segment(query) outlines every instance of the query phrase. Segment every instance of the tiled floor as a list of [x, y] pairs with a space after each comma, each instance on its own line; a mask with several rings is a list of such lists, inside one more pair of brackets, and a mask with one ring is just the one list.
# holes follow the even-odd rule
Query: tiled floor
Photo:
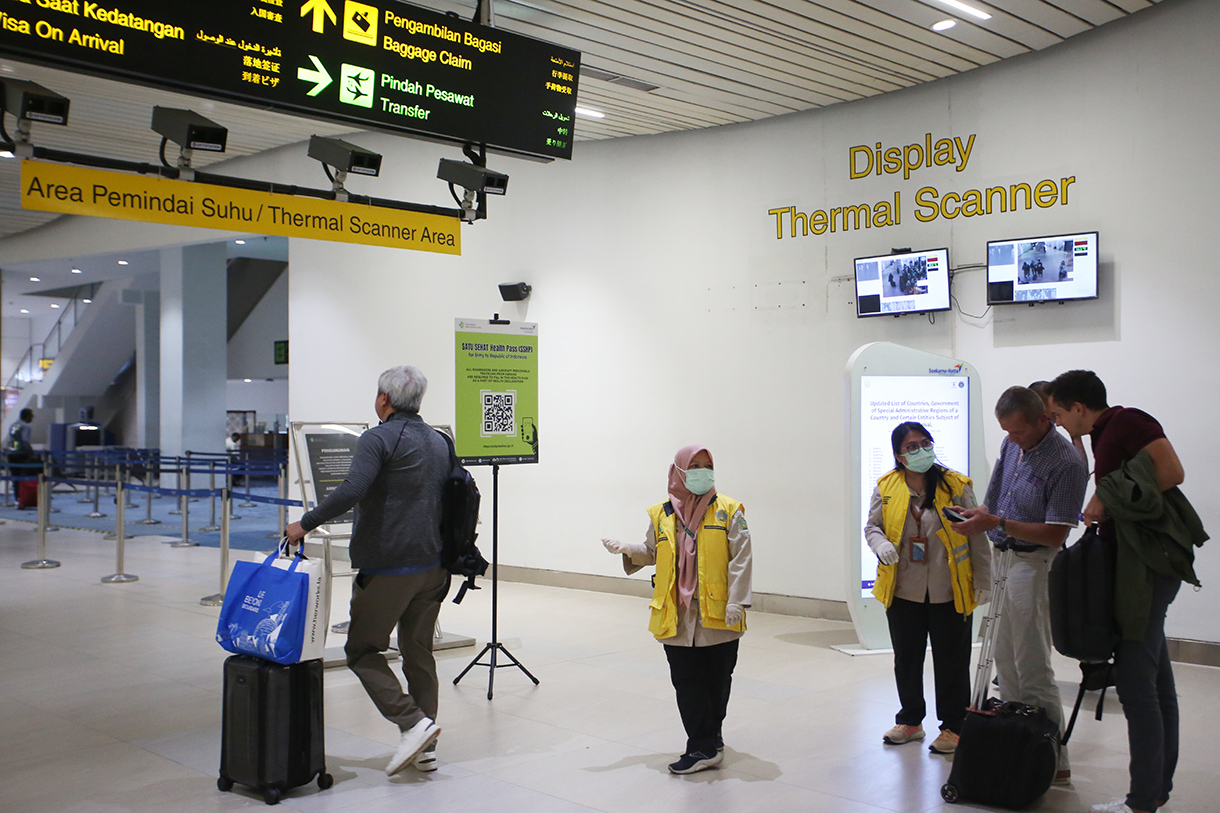
[[[683, 737], [661, 648], [646, 632], [646, 607], [642, 599], [518, 584], [500, 586], [500, 627], [503, 644], [543, 681], [536, 687], [514, 668], [497, 670], [495, 698], [487, 701], [487, 669], [476, 668], [456, 688], [451, 681], [477, 652], [470, 647], [439, 654], [442, 683], [440, 770], [427, 776], [410, 769], [390, 780], [381, 772], [397, 738], [345, 668], [326, 672], [326, 759], [336, 785], [324, 792], [312, 785], [291, 792], [280, 807], [299, 811], [696, 811], [954, 811], [980, 808], [944, 805], [938, 793], [951, 764], [917, 744], [886, 748], [879, 739], [892, 722], [896, 699], [887, 655], [848, 658], [828, 646], [853, 639], [848, 624], [752, 612], [742, 646], [725, 733], [727, 749], [723, 768], [688, 777], [670, 776], [665, 767], [681, 748]], [[225, 654], [212, 640], [218, 609], [199, 606], [198, 597], [215, 591], [219, 558], [214, 548], [174, 549], [150, 536], [128, 541], [125, 569], [141, 579], [126, 585], [101, 584], [99, 578], [115, 571], [114, 544], [89, 533], [65, 531], [49, 536], [48, 557], [64, 562], [57, 570], [21, 570], [38, 552], [30, 525], [11, 521], [0, 527], [0, 809], [6, 813], [72, 811], [211, 811], [261, 808], [261, 798], [239, 791], [220, 793], [215, 784], [219, 758], [221, 666]], [[1183, 712], [1183, 758], [1169, 811], [1201, 813], [1220, 809], [1220, 756], [1206, 738], [1220, 729], [1220, 669], [1181, 665], [1176, 668]], [[1101, 723], [1084, 713], [1071, 745], [1075, 785], [1051, 790], [1033, 810], [1076, 811], [1123, 794], [1126, 786], [1126, 728], [1115, 701]], [[441, 613], [445, 630], [486, 640], [489, 629], [489, 589]], [[1075, 664], [1057, 661], [1064, 699], [1075, 698]]]

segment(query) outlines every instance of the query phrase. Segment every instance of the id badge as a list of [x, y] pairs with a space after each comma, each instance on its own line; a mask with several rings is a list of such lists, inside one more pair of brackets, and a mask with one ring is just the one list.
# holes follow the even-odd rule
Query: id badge
[[926, 550], [927, 538], [923, 536], [910, 536], [911, 550], [911, 561], [916, 562], [924, 562], [926, 559]]

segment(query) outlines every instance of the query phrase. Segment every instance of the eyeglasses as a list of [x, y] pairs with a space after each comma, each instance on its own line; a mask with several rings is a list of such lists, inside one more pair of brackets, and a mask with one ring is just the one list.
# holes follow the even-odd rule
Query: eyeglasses
[[927, 450], [933, 448], [933, 442], [928, 439], [924, 439], [922, 442], [908, 444], [899, 451], [903, 454], [907, 454], [915, 452], [921, 449]]

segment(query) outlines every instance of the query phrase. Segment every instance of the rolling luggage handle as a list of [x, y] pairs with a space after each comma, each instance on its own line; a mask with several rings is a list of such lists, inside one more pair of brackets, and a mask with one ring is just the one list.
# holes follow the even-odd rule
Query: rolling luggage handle
[[1006, 594], [1008, 573], [1013, 557], [1013, 549], [1007, 548], [1002, 551], [999, 564], [993, 573], [992, 596], [989, 613], [984, 620], [980, 656], [971, 697], [971, 710], [983, 711], [986, 704], [994, 659], [994, 649], [996, 626], [1003, 612], [1003, 607]]

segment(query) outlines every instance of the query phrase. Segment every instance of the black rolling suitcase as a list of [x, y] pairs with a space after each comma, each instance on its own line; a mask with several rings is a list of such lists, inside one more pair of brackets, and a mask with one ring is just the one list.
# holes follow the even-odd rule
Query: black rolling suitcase
[[250, 787], [263, 794], [266, 804], [277, 804], [287, 790], [309, 783], [316, 775], [318, 787], [325, 790], [334, 783], [325, 768], [323, 713], [323, 665], [320, 659], [283, 666], [254, 656], [233, 655], [224, 662], [222, 745], [218, 788], [227, 792], [236, 783]]
[[972, 696], [972, 704], [965, 719], [948, 781], [942, 788], [942, 798], [948, 802], [966, 801], [1010, 808], [1025, 807], [1043, 795], [1049, 788], [1055, 774], [1058, 754], [1058, 729], [1041, 708], [987, 697], [993, 663], [995, 629], [1003, 610], [1008, 570], [1014, 553], [1009, 548], [1002, 553], [990, 611], [985, 623], [981, 653]]

